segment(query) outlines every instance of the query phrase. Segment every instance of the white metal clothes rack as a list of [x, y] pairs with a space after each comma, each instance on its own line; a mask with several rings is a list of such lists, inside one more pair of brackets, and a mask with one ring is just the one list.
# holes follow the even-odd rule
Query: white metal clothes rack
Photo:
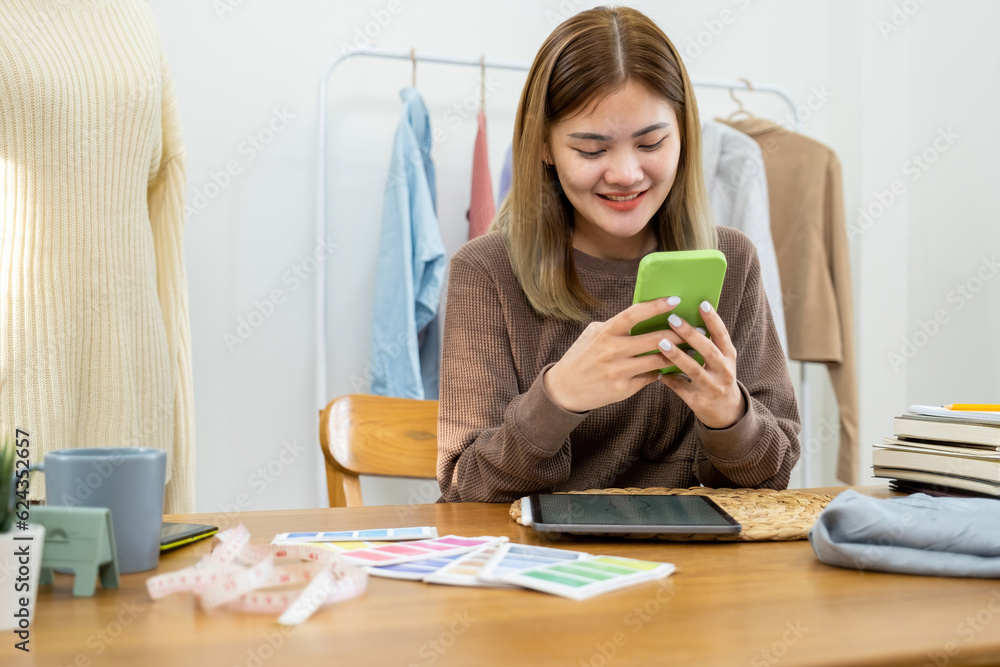
[[[529, 71], [530, 63], [499, 59], [486, 59], [481, 56], [465, 56], [374, 47], [365, 47], [339, 54], [330, 61], [322, 74], [319, 86], [318, 114], [316, 232], [317, 239], [325, 239], [327, 231], [328, 199], [326, 194], [327, 172], [326, 168], [329, 80], [336, 68], [353, 57], [367, 57], [430, 63], [520, 71]], [[322, 410], [328, 400], [327, 377], [327, 307], [326, 290], [328, 273], [326, 262], [320, 262], [316, 294], [316, 385], [318, 409]], [[791, 110], [792, 124], [797, 132], [801, 127], [801, 115], [793, 97], [781, 86], [766, 83], [750, 85], [748, 80], [692, 77], [692, 84], [698, 88], [737, 89], [774, 94], [784, 100]], [[800, 361], [801, 402], [802, 434], [809, 436], [809, 396], [805, 363]], [[806, 446], [802, 446], [801, 457], [804, 487], [811, 487], [810, 454]]]

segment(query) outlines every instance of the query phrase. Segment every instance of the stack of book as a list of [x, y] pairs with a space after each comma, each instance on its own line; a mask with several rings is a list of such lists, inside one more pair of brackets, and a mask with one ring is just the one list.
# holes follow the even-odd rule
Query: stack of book
[[982, 495], [1000, 497], [1000, 411], [962, 411], [934, 406], [912, 405], [906, 413], [894, 419], [894, 437], [886, 437], [881, 445], [875, 445], [873, 453], [874, 476], [891, 479], [893, 487], [906, 492], [930, 492], [936, 495]]

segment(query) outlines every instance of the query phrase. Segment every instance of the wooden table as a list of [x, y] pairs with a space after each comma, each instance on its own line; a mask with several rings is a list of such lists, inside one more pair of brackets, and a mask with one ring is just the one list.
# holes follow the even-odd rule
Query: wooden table
[[[149, 665], [269, 667], [273, 665], [527, 665], [603, 666], [608, 665], [782, 665], [1000, 665], [1000, 581], [895, 575], [834, 568], [819, 563], [807, 541], [783, 543], [646, 543], [566, 536], [558, 545], [585, 551], [672, 562], [679, 568], [671, 578], [578, 602], [530, 591], [449, 587], [371, 577], [366, 596], [322, 610], [286, 636], [275, 623], [275, 616], [199, 609], [189, 593], [150, 602], [143, 583], [152, 573], [125, 575], [118, 590], [99, 590], [93, 598], [73, 598], [70, 577], [57, 575], [55, 585], [41, 589], [27, 655], [14, 650], [12, 635], [4, 633], [0, 664], [59, 666]], [[540, 543], [534, 532], [510, 521], [506, 504], [442, 504], [293, 511], [248, 512], [236, 517], [213, 514], [170, 516], [167, 520], [232, 526], [241, 521], [251, 530], [254, 543], [267, 544], [277, 532], [425, 525], [436, 526], [441, 534], [504, 535], [521, 543]], [[163, 556], [158, 573], [192, 565], [211, 549], [207, 540]], [[887, 490], [871, 488], [864, 492], [888, 496]]]

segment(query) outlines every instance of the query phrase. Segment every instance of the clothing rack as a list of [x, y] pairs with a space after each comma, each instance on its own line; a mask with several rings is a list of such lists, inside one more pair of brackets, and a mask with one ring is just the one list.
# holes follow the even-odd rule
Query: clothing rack
[[[325, 239], [327, 230], [328, 200], [326, 194], [327, 172], [326, 163], [327, 135], [328, 83], [334, 71], [344, 62], [355, 57], [367, 57], [398, 60], [410, 60], [414, 66], [414, 84], [416, 63], [421, 62], [518, 71], [529, 71], [530, 63], [500, 59], [488, 59], [481, 56], [466, 56], [374, 47], [365, 47], [342, 53], [334, 57], [325, 68], [319, 84], [318, 117], [316, 239]], [[316, 385], [318, 409], [322, 410], [329, 399], [326, 379], [327, 371], [326, 328], [327, 314], [327, 264], [320, 262], [316, 294]], [[711, 78], [691, 77], [692, 84], [697, 87], [771, 93], [783, 99], [790, 106], [793, 130], [799, 131], [802, 123], [801, 115], [793, 97], [782, 87], [772, 84], [752, 84], [744, 79]], [[809, 395], [805, 362], [800, 362], [800, 411], [802, 423], [801, 433], [808, 436], [810, 423], [809, 412]], [[810, 453], [804, 445], [801, 450], [803, 487], [811, 486]]]

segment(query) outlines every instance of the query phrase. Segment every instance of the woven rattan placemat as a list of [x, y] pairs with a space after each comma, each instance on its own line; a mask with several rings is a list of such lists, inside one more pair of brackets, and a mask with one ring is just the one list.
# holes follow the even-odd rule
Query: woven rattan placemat
[[[693, 487], [686, 489], [651, 488], [643, 489], [634, 488], [575, 491], [569, 493], [639, 495], [698, 495], [709, 496], [721, 507], [731, 514], [742, 526], [742, 532], [738, 534], [718, 535], [692, 534], [632, 534], [624, 537], [678, 541], [785, 541], [805, 539], [809, 530], [820, 513], [832, 499], [830, 496], [814, 494], [793, 490], [749, 489], [714, 489], [702, 487]], [[520, 499], [510, 506], [510, 515], [516, 522], [521, 523]]]

